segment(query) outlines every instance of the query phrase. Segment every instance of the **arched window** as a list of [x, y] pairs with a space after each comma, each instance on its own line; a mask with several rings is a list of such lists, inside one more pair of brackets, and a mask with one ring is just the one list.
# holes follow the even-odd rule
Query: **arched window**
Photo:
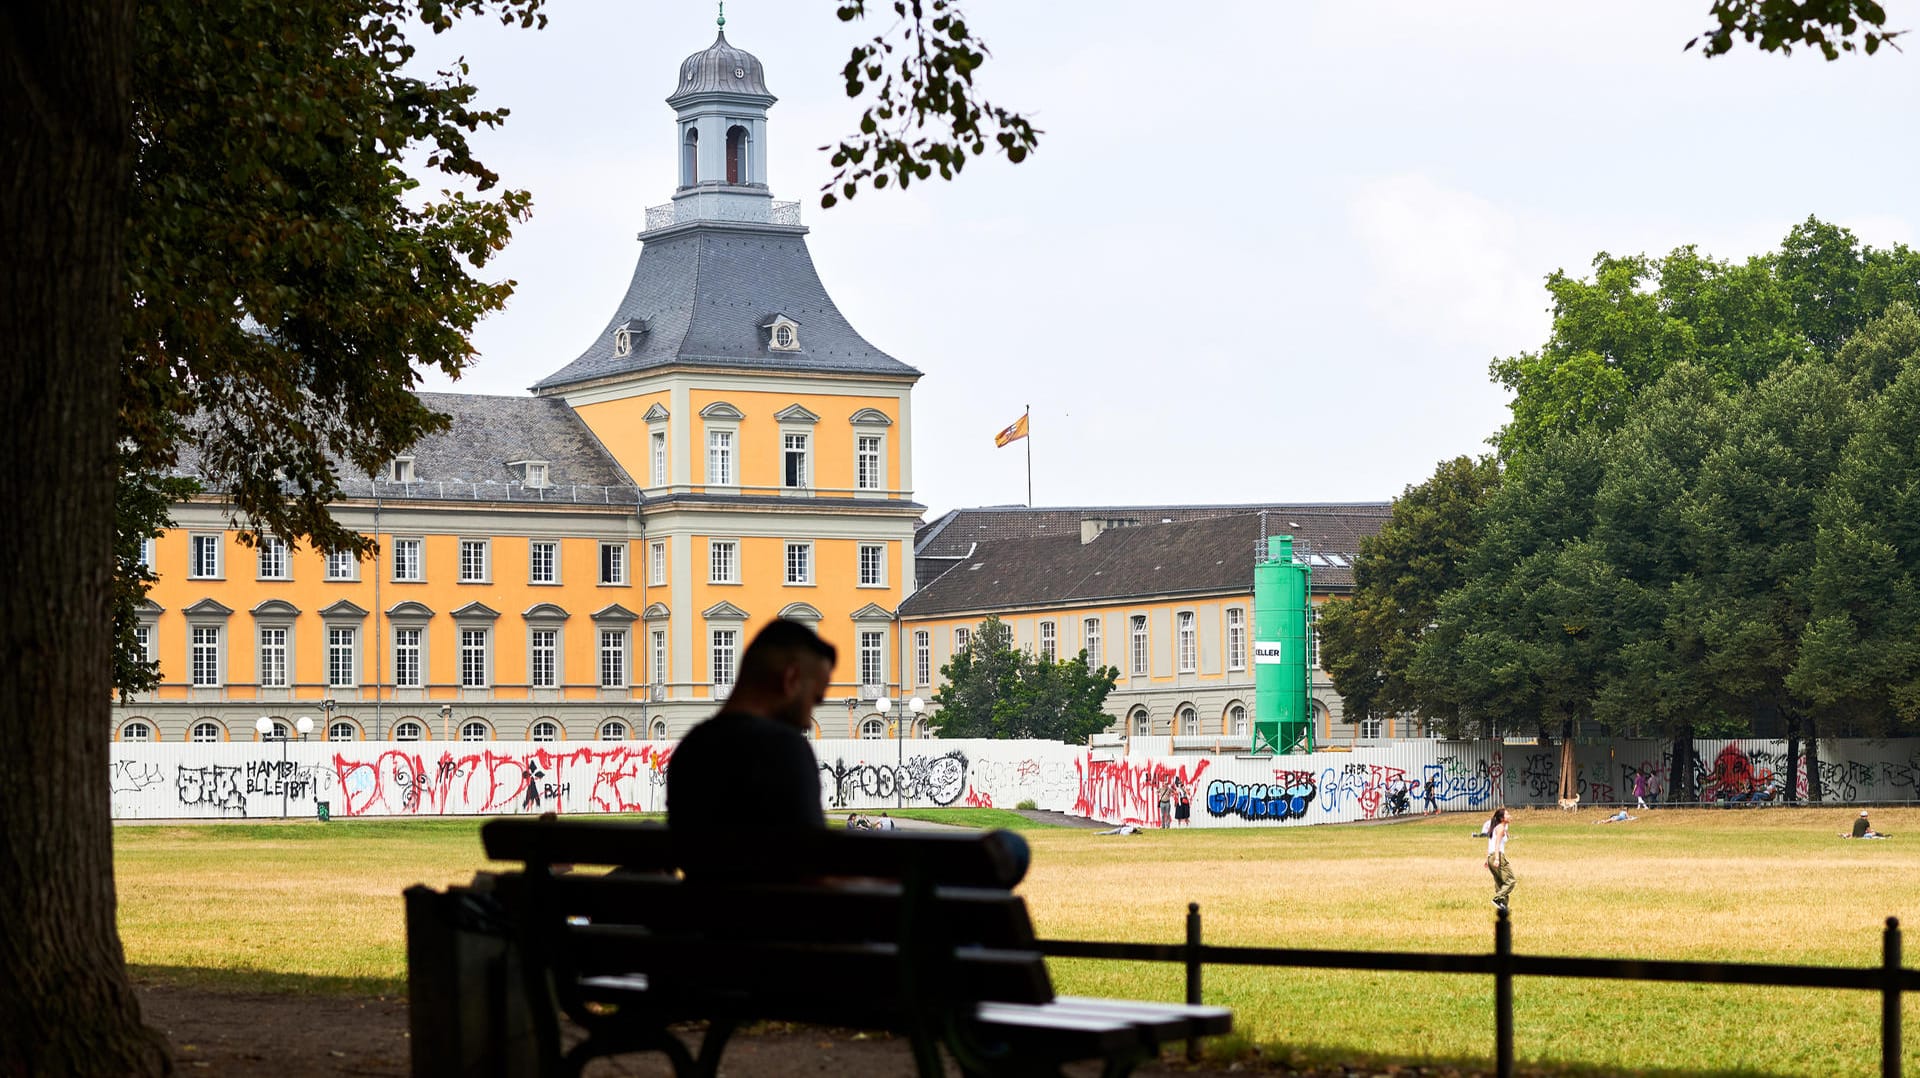
[[651, 726], [651, 733], [650, 735], [652, 740], [666, 740], [668, 736], [668, 725], [664, 719], [655, 719]]
[[559, 729], [557, 724], [549, 720], [541, 720], [533, 725], [531, 729], [531, 740], [538, 742], [552, 742], [558, 739]]
[[629, 734], [626, 724], [622, 721], [616, 720], [609, 720], [601, 725], [598, 737], [602, 740], [625, 740]]
[[257, 733], [260, 740], [275, 740], [279, 741], [290, 740], [292, 735], [291, 727], [283, 720], [274, 718], [271, 722], [271, 733], [262, 735]]
[[886, 735], [886, 724], [884, 720], [876, 717], [863, 721], [860, 728], [860, 738], [871, 740], [884, 739]]
[[1190, 706], [1184, 706], [1178, 711], [1176, 729], [1178, 734], [1185, 736], [1193, 735], [1198, 733], [1197, 715], [1194, 708]]
[[217, 722], [210, 720], [203, 720], [193, 725], [190, 734], [190, 741], [198, 743], [210, 743], [222, 740], [222, 729]]
[[408, 720], [396, 725], [393, 729], [393, 738], [398, 741], [419, 741], [423, 739], [424, 733], [424, 727], [416, 721]]
[[1244, 736], [1248, 733], [1246, 708], [1238, 703], [1229, 707], [1227, 714], [1227, 729], [1230, 734], [1236, 736]]
[[1151, 719], [1146, 709], [1142, 708], [1135, 711], [1131, 718], [1134, 736], [1151, 736]]
[[682, 153], [682, 186], [691, 186], [698, 183], [698, 128], [689, 128], [683, 142]]
[[358, 739], [358, 730], [354, 723], [347, 721], [336, 721], [328, 726], [327, 739], [334, 742], [349, 742]]
[[737, 125], [730, 128], [727, 135], [726, 152], [726, 168], [727, 184], [745, 184], [751, 182], [749, 174], [749, 142], [747, 128]]
[[121, 728], [120, 740], [131, 742], [146, 742], [154, 740], [153, 727], [143, 721], [135, 720], [127, 723]]
[[489, 728], [485, 722], [471, 719], [460, 727], [460, 741], [484, 741], [489, 740], [490, 736]]

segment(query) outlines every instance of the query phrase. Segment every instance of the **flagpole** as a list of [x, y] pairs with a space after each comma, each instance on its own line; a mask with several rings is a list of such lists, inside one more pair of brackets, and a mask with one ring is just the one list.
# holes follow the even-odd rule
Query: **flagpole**
[[1032, 486], [1031, 451], [1032, 438], [1030, 423], [1030, 404], [1025, 406], [1023, 418], [1026, 424], [1027, 433], [1025, 438], [1026, 446], [1027, 470], [1027, 504], [1030, 509], [1033, 505]]

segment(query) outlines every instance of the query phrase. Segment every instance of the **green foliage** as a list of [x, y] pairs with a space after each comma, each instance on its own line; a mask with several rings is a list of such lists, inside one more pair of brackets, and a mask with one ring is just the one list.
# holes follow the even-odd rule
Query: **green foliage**
[[160, 475], [134, 467], [129, 447], [120, 448], [120, 471], [116, 491], [115, 571], [113, 581], [114, 687], [124, 695], [151, 690], [158, 682], [158, 665], [147, 660], [136, 637], [137, 611], [155, 577], [143, 561], [145, 540], [156, 537], [165, 525], [170, 505], [198, 491], [198, 484], [188, 479]]
[[1732, 51], [1736, 36], [1751, 44], [1757, 41], [1763, 50], [1790, 54], [1795, 45], [1819, 49], [1828, 61], [1836, 60], [1841, 52], [1861, 51], [1872, 56], [1883, 43], [1899, 48], [1892, 40], [1905, 32], [1885, 30], [1886, 10], [1875, 0], [1714, 0], [1710, 13], [1716, 22], [1709, 30], [1685, 43], [1689, 50], [1704, 39], [1703, 55], [1710, 58]]
[[[368, 551], [371, 541], [335, 523], [329, 512], [343, 474], [368, 474], [444, 422], [411, 393], [424, 366], [458, 376], [474, 355], [468, 336], [480, 318], [504, 305], [514, 285], [476, 276], [531, 208], [526, 192], [496, 189], [500, 178], [472, 155], [468, 135], [503, 122], [507, 112], [477, 108], [464, 63], [428, 82], [404, 72], [415, 50], [405, 37], [415, 18], [438, 33], [460, 16], [493, 13], [506, 23], [543, 26], [542, 0], [321, 0], [301, 6], [296, 20], [275, 0], [157, 0], [139, 7], [134, 78], [136, 160], [125, 263], [128, 316], [119, 390], [119, 432], [123, 443], [122, 547], [165, 523], [156, 493], [178, 494], [160, 477], [184, 463], [227, 500], [236, 525], [331, 550]], [[116, 621], [126, 628], [145, 587], [123, 558]], [[428, 195], [402, 166], [411, 155], [451, 185]], [[123, 690], [141, 683], [126, 629], [116, 670]]]
[[992, 615], [977, 627], [967, 647], [941, 669], [945, 683], [933, 698], [938, 710], [928, 725], [939, 737], [1036, 738], [1078, 743], [1111, 725], [1113, 719], [1101, 710], [1120, 673], [1115, 667], [1090, 668], [1084, 650], [1077, 658], [1049, 662], [1011, 646], [1011, 628]]
[[1464, 561], [1481, 534], [1474, 515], [1499, 486], [1499, 468], [1493, 460], [1461, 457], [1439, 464], [1430, 480], [1408, 489], [1395, 501], [1392, 516], [1376, 535], [1362, 538], [1355, 564], [1355, 590], [1352, 599], [1327, 603], [1316, 612], [1321, 662], [1341, 696], [1347, 717], [1354, 721], [1378, 715], [1418, 713], [1443, 723], [1452, 717], [1448, 708], [1416, 692], [1409, 681], [1410, 665], [1422, 635], [1433, 621], [1441, 596], [1465, 582]]
[[[831, 163], [838, 171], [823, 188], [822, 207], [855, 197], [863, 181], [880, 190], [894, 180], [902, 189], [916, 179], [927, 180], [937, 170], [943, 179], [953, 179], [963, 168], [969, 155], [984, 155], [990, 140], [1013, 164], [1021, 162], [1037, 147], [1040, 131], [1021, 115], [991, 104], [977, 93], [973, 76], [989, 56], [985, 43], [972, 34], [956, 0], [891, 0], [897, 21], [892, 29], [854, 47], [843, 72], [848, 97], [858, 99], [871, 90], [873, 100], [861, 115], [858, 132], [832, 147]], [[840, 20], [849, 22], [867, 15], [867, 0], [844, 0], [836, 11]]]

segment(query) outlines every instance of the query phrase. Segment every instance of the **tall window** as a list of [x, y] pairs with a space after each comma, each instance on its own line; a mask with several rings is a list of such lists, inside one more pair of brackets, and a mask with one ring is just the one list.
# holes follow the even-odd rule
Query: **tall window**
[[259, 685], [264, 688], [284, 688], [287, 684], [287, 632], [286, 628], [273, 627], [259, 629]]
[[783, 434], [783, 485], [790, 488], [800, 488], [808, 485], [808, 436], [803, 433], [790, 433]]
[[785, 548], [785, 583], [789, 585], [809, 585], [813, 584], [812, 544], [805, 542], [788, 542]]
[[683, 143], [682, 151], [681, 186], [692, 186], [698, 182], [698, 129], [689, 127]]
[[219, 685], [219, 652], [220, 630], [216, 627], [194, 627], [191, 631], [191, 684], [196, 687], [210, 687]]
[[459, 578], [461, 582], [486, 582], [489, 578], [489, 543], [485, 540], [464, 540], [460, 540], [460, 574]]
[[1132, 674], [1136, 676], [1147, 675], [1149, 659], [1147, 618], [1143, 615], [1136, 615], [1130, 618]]
[[920, 686], [928, 686], [931, 682], [931, 657], [930, 634], [927, 630], [917, 630], [915, 634], [915, 685]]
[[190, 537], [190, 556], [189, 577], [194, 578], [217, 578], [221, 575], [220, 554], [223, 536], [219, 535], [196, 534]]
[[558, 584], [558, 543], [550, 540], [531, 540], [529, 547], [529, 582], [535, 584]]
[[1083, 637], [1088, 669], [1098, 670], [1103, 663], [1101, 632], [1101, 620], [1097, 617], [1085, 619], [1083, 625]]
[[859, 652], [860, 684], [865, 685], [881, 685], [884, 680], [884, 653], [883, 648], [884, 632], [865, 630], [859, 633]]
[[1039, 647], [1041, 660], [1050, 663], [1056, 662], [1058, 649], [1056, 623], [1052, 621], [1042, 621], [1039, 625]]
[[751, 182], [748, 149], [749, 145], [747, 129], [736, 124], [728, 129], [725, 148], [727, 180], [727, 184], [746, 184]]
[[331, 627], [327, 629], [328, 639], [327, 668], [329, 685], [337, 687], [352, 686], [358, 684], [356, 656], [357, 629], [350, 627]]
[[668, 681], [668, 665], [667, 632], [663, 629], [656, 629], [651, 632], [652, 646], [652, 684], [660, 687]]
[[627, 638], [625, 630], [604, 630], [600, 631], [600, 685], [604, 688], [614, 688], [625, 687], [627, 680]]
[[1176, 715], [1176, 730], [1179, 735], [1193, 735], [1199, 733], [1196, 711], [1191, 707], [1182, 707]]
[[1177, 630], [1176, 640], [1177, 644], [1179, 673], [1193, 673], [1197, 666], [1197, 647], [1195, 625], [1195, 615], [1191, 612], [1180, 612], [1176, 618]]
[[325, 579], [335, 581], [350, 581], [357, 578], [357, 558], [350, 550], [340, 552], [329, 552], [326, 556], [326, 564]]
[[628, 583], [627, 572], [627, 548], [625, 542], [601, 542], [600, 547], [600, 585], [624, 585]]
[[971, 632], [968, 627], [955, 627], [954, 632], [954, 651], [956, 655], [964, 651], [970, 646]]
[[856, 488], [864, 490], [882, 489], [882, 470], [881, 437], [877, 435], [860, 435], [857, 439], [856, 468]]
[[557, 660], [558, 650], [557, 645], [558, 629], [533, 629], [530, 638], [530, 678], [532, 687], [549, 688], [557, 687]]
[[1227, 647], [1228, 669], [1233, 670], [1244, 670], [1246, 665], [1246, 644], [1245, 611], [1240, 608], [1229, 608], [1227, 612]]
[[708, 454], [707, 484], [715, 486], [734, 486], [733, 449], [733, 432], [728, 430], [710, 430], [708, 434]]
[[649, 542], [649, 583], [653, 586], [664, 586], [667, 581], [667, 545], [664, 540]]
[[1133, 736], [1151, 736], [1151, 719], [1149, 714], [1146, 710], [1135, 711], [1133, 718]]
[[139, 559], [139, 564], [150, 572], [155, 570], [156, 556], [156, 540], [150, 536], [141, 540]]
[[650, 437], [651, 453], [652, 485], [658, 487], [667, 485], [667, 437], [665, 431], [654, 431]]
[[286, 543], [277, 537], [269, 535], [263, 537], [257, 550], [258, 562], [258, 578], [263, 579], [286, 579], [290, 577], [288, 550]]
[[711, 634], [712, 680], [715, 686], [730, 686], [734, 682], [738, 631], [731, 629], [714, 629]]
[[731, 540], [710, 540], [710, 583], [723, 584], [739, 583], [738, 566], [738, 544]]
[[1246, 708], [1242, 705], [1236, 704], [1229, 708], [1227, 719], [1229, 733], [1236, 736], [1243, 736], [1248, 733]]
[[136, 649], [142, 661], [150, 663], [154, 661], [154, 626], [147, 624], [137, 624], [134, 628], [136, 639]]
[[423, 631], [418, 628], [395, 628], [394, 633], [394, 650], [393, 673], [395, 686], [399, 688], [419, 688], [422, 684], [421, 644]]
[[485, 629], [460, 629], [460, 674], [462, 687], [485, 687], [488, 682], [487, 668], [489, 631]]
[[885, 546], [880, 544], [860, 544], [858, 550], [859, 586], [884, 586], [886, 582]]
[[422, 540], [415, 538], [400, 538], [393, 541], [393, 580], [418, 582], [423, 580]]

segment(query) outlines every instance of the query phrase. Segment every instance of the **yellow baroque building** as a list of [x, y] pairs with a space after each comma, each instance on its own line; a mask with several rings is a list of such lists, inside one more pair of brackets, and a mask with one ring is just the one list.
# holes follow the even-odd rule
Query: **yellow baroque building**
[[[896, 609], [915, 584], [910, 393], [921, 373], [869, 344], [841, 315], [813, 269], [796, 203], [773, 202], [766, 180], [766, 110], [773, 104], [759, 60], [720, 38], [682, 64], [672, 96], [680, 180], [670, 203], [647, 209], [642, 250], [626, 295], [581, 353], [535, 385], [533, 397], [423, 394], [452, 424], [376, 475], [348, 482], [334, 515], [379, 544], [369, 562], [243, 540], [217, 490], [174, 509], [172, 527], [147, 547], [157, 581], [141, 614], [140, 639], [162, 675], [157, 689], [115, 704], [114, 737], [133, 740], [251, 740], [262, 717], [284, 734], [305, 717], [328, 739], [570, 739], [679, 736], [728, 692], [744, 641], [763, 622], [780, 615], [809, 622], [842, 653], [833, 697], [872, 700], [896, 680]], [[855, 715], [837, 702], [822, 713], [821, 736], [850, 736]]]

